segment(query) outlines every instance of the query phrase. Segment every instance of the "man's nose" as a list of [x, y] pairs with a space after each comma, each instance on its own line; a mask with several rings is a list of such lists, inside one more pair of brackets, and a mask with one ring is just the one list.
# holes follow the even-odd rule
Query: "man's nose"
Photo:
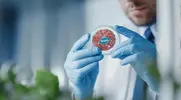
[[132, 2], [138, 2], [142, 0], [127, 0], [125, 1]]
[[146, 0], [126, 0], [126, 1], [134, 4], [137, 5], [143, 4], [145, 1]]

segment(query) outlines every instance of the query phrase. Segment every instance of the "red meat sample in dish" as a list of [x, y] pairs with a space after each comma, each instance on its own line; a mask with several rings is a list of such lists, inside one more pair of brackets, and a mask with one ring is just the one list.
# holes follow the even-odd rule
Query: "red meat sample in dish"
[[114, 46], [116, 42], [116, 38], [114, 34], [111, 30], [105, 29], [104, 29], [97, 31], [96, 34], [95, 33], [92, 39], [92, 44], [98, 47], [103, 51], [105, 51], [109, 50], [114, 47]]

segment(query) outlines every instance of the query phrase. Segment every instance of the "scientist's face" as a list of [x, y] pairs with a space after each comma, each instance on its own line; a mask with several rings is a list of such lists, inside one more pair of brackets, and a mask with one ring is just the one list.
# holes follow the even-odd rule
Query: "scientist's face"
[[130, 20], [135, 24], [139, 26], [145, 25], [149, 24], [155, 20], [156, 16], [156, 0], [120, 0], [121, 5], [123, 9], [123, 10]]

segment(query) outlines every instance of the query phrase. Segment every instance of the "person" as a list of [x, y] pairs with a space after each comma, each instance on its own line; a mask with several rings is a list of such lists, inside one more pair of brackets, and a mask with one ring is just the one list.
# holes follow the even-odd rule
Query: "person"
[[[118, 96], [114, 98], [112, 95], [111, 100], [145, 100], [148, 98], [151, 100], [155, 100], [157, 96], [156, 96], [159, 92], [159, 81], [150, 71], [150, 69], [153, 69], [157, 66], [150, 66], [156, 64], [157, 51], [155, 46], [156, 28], [156, 0], [119, 0], [121, 6], [127, 17], [137, 26], [140, 31], [136, 32], [122, 26], [115, 25], [115, 30], [122, 35], [128, 38], [127, 40], [122, 42], [113, 49], [111, 53], [111, 58], [117, 58], [122, 61], [120, 66], [126, 66], [131, 65], [131, 67], [126, 67], [129, 69], [123, 68], [114, 72], [119, 73], [113, 78], [114, 80], [107, 80], [108, 84], [112, 82], [110, 81], [114, 81], [116, 88], [113, 89], [118, 89], [117, 93], [113, 90], [106, 94], [110, 96], [112, 92]], [[104, 56], [99, 48], [93, 46], [88, 48], [84, 48], [90, 38], [90, 34], [86, 34], [77, 41], [73, 46], [67, 56], [64, 66], [67, 75], [71, 84], [73, 91], [73, 99], [78, 100], [85, 100], [88, 98], [93, 96], [95, 85], [99, 79], [98, 77], [101, 71], [99, 62], [104, 58]], [[118, 85], [116, 80], [121, 80]], [[124, 70], [125, 74], [122, 74], [121, 70]], [[119, 78], [127, 76], [130, 76], [126, 78]], [[109, 91], [105, 86], [105, 91]], [[147, 94], [144, 92], [147, 91]], [[125, 93], [122, 91], [126, 91]], [[106, 86], [109, 87], [109, 85]]]

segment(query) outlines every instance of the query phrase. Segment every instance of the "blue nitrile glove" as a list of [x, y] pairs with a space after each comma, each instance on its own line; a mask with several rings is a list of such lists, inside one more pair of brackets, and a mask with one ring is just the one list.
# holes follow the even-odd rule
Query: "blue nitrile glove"
[[133, 67], [138, 75], [154, 90], [158, 92], [158, 84], [157, 80], [154, 79], [149, 71], [149, 67], [154, 63], [156, 63], [156, 48], [155, 44], [154, 44], [141, 36], [137, 33], [126, 28], [121, 26], [116, 26], [116, 31], [121, 34], [125, 36], [129, 39], [121, 43], [112, 50], [111, 56], [114, 58], [118, 58], [122, 60], [121, 65], [123, 66], [129, 64]]
[[99, 70], [99, 61], [103, 59], [103, 57], [102, 53], [100, 49], [96, 47], [87, 48], [83, 48], [89, 40], [90, 36], [90, 34], [86, 34], [86, 35], [79, 39], [74, 45], [69, 53], [68, 53], [66, 61], [64, 65], [65, 70], [70, 81], [72, 85], [73, 90], [75, 97], [79, 100], [83, 99], [85, 100], [85, 98], [92, 96], [93, 90], [93, 86], [94, 88], [95, 83]]

